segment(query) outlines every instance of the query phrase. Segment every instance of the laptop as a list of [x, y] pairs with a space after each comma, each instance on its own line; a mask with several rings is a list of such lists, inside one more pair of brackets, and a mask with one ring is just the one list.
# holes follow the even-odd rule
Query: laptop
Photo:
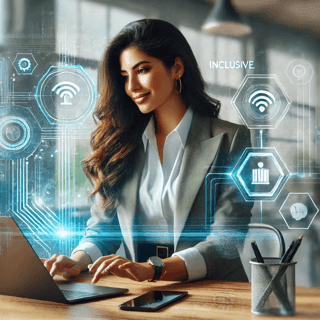
[[55, 282], [48, 272], [15, 222], [12, 217], [0, 216], [0, 294], [63, 303], [67, 304], [71, 303], [75, 303], [118, 295], [128, 292], [128, 289], [99, 286], [91, 284], [87, 284], [71, 282]]

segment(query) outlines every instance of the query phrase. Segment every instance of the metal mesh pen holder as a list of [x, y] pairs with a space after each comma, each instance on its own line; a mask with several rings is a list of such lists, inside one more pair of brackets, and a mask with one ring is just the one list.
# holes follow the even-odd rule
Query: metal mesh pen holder
[[265, 263], [258, 263], [256, 258], [250, 261], [251, 265], [251, 278], [252, 300], [252, 313], [259, 315], [293, 315], [295, 312], [295, 266], [296, 262], [286, 263], [280, 263], [280, 258], [264, 258]]

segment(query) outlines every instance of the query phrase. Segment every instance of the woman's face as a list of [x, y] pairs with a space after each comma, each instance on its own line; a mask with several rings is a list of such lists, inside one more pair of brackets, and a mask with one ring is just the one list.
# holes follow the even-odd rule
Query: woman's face
[[148, 55], [136, 47], [129, 47], [120, 54], [120, 60], [121, 74], [125, 79], [125, 91], [130, 98], [134, 101], [142, 113], [148, 113], [156, 109], [165, 105], [168, 101], [172, 100], [177, 93], [175, 85], [175, 79], [177, 79], [177, 74], [172, 70], [165, 67], [161, 60]]

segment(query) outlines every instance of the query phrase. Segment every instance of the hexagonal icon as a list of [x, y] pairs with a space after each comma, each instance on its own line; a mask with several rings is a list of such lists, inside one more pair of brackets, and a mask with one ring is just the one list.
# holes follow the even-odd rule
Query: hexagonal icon
[[231, 174], [231, 176], [237, 186], [241, 192], [246, 201], [253, 201], [257, 200], [266, 201], [274, 201], [290, 176], [290, 173], [288, 169], [275, 148], [246, 148], [238, 161]]
[[307, 84], [312, 79], [314, 72], [312, 67], [310, 63], [302, 59], [295, 59], [290, 62], [286, 70], [286, 74], [292, 84]]
[[0, 107], [0, 158], [9, 160], [26, 158], [34, 152], [40, 143], [41, 135], [41, 129], [39, 124], [30, 109], [26, 107], [16, 106], [11, 107]]
[[17, 73], [17, 74], [22, 75], [32, 75], [32, 74], [34, 70], [37, 66], [38, 65], [32, 53], [17, 53], [15, 59], [12, 64], [14, 67]]
[[78, 124], [83, 122], [91, 112], [96, 102], [97, 95], [95, 85], [90, 77], [80, 65], [76, 65], [74, 66], [53, 66], [48, 69], [37, 85], [35, 97], [40, 109], [47, 119], [50, 124], [55, 124], [59, 123], [68, 124]]
[[274, 129], [283, 119], [291, 105], [291, 101], [288, 96], [276, 75], [246, 75], [240, 87], [231, 101], [232, 104], [248, 128], [253, 129], [261, 128], [259, 129], [267, 128]]
[[287, 225], [289, 229], [309, 229], [310, 226], [318, 212], [319, 211], [317, 207], [309, 193], [289, 193], [286, 199], [281, 207], [279, 211]]

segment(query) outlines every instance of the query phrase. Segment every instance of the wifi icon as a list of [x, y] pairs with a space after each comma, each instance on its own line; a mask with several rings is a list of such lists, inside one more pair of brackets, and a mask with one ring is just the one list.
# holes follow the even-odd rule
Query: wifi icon
[[71, 105], [73, 103], [68, 100], [71, 99], [79, 92], [80, 92], [80, 87], [74, 83], [72, 82], [67, 81], [63, 81], [54, 86], [54, 87], [52, 90], [52, 92], [54, 92], [58, 95], [63, 99], [63, 103], [62, 101], [61, 105]]
[[272, 105], [275, 101], [276, 100], [274, 95], [273, 94], [266, 90], [257, 90], [250, 95], [248, 102], [256, 106], [261, 113], [262, 113], [266, 110], [268, 106]]

